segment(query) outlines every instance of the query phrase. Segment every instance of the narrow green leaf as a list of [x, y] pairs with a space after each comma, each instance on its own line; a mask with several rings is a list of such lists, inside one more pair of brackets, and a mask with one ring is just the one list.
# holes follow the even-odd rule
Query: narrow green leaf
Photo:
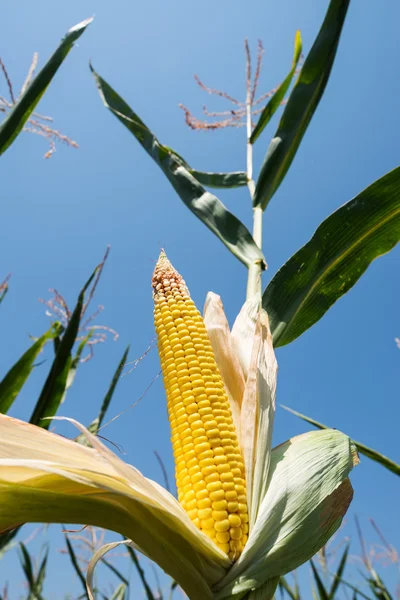
[[99, 267], [97, 267], [79, 294], [78, 300], [58, 347], [57, 352], [48, 376], [42, 390], [29, 422], [47, 429], [51, 423], [51, 419], [46, 418], [55, 415], [61, 402], [66, 389], [67, 381], [72, 362], [71, 352], [78, 334], [85, 293], [96, 273]]
[[70, 560], [73, 567], [82, 585], [84, 592], [82, 596], [84, 598], [89, 599], [87, 591], [85, 575], [82, 571], [77, 558], [73, 547], [69, 539], [68, 535], [65, 535], [65, 539]]
[[127, 361], [130, 346], [128, 346], [124, 352], [122, 357], [115, 372], [108, 390], [105, 396], [98, 415], [96, 419], [90, 424], [88, 428], [90, 432], [96, 434], [98, 430], [101, 426], [111, 401], [117, 385], [119, 381], [124, 367]]
[[144, 571], [141, 566], [138, 558], [137, 557], [136, 553], [132, 547], [128, 545], [127, 548], [133, 562], [135, 566], [144, 588], [146, 593], [147, 600], [156, 600], [148, 583], [147, 582], [146, 577]]
[[0, 304], [4, 299], [6, 295], [8, 292], [8, 286], [4, 286], [1, 290], [0, 288]]
[[302, 43], [300, 31], [297, 31], [295, 36], [294, 47], [294, 52], [291, 69], [286, 77], [279, 87], [276, 90], [261, 114], [256, 126], [254, 129], [249, 142], [252, 144], [256, 141], [271, 119], [281, 104], [289, 88], [296, 71], [297, 66], [302, 52]]
[[328, 595], [329, 600], [335, 600], [335, 594], [340, 584], [344, 569], [347, 561], [350, 544], [347, 544], [340, 561], [329, 592], [329, 597]]
[[[380, 453], [370, 448], [359, 442], [352, 440], [360, 454], [362, 454], [385, 467], [387, 469], [399, 476], [400, 476], [400, 465], [396, 463], [387, 457]], [[281, 405], [284, 409], [288, 411], [297, 416], [303, 420], [311, 424], [320, 429], [331, 429], [331, 428], [286, 406]]]
[[42, 350], [46, 343], [57, 335], [59, 328], [57, 322], [27, 350], [17, 362], [11, 368], [0, 383], [0, 413], [6, 414], [12, 405], [30, 374], [33, 368], [35, 359]]
[[284, 576], [280, 577], [279, 586], [280, 591], [284, 590], [289, 596], [292, 600], [299, 600], [299, 596], [297, 594], [296, 596], [296, 591], [291, 588]]
[[46, 575], [46, 570], [49, 553], [49, 547], [47, 546], [42, 560], [39, 567], [38, 572], [36, 579], [36, 585], [39, 592], [42, 593], [43, 589], [43, 586]]
[[319, 600], [329, 600], [328, 592], [326, 591], [321, 578], [317, 570], [314, 565], [313, 561], [311, 560], [310, 559], [310, 563], [312, 570], [314, 579], [317, 586]]
[[25, 574], [28, 583], [31, 588], [34, 584], [34, 578], [32, 562], [28, 551], [23, 543], [24, 542], [20, 542], [21, 558], [20, 556], [21, 565]]
[[58, 48], [18, 100], [13, 108], [0, 125], [0, 155], [11, 145], [22, 129], [40, 100], [58, 69], [68, 54], [76, 40], [80, 37], [92, 20], [91, 18], [81, 22], [70, 29], [62, 40]]
[[317, 229], [310, 241], [288, 260], [277, 273], [267, 287], [263, 296], [263, 307], [269, 315], [275, 346], [282, 346], [293, 341], [322, 317], [331, 306], [354, 285], [373, 260], [391, 250], [400, 241], [400, 167], [398, 167], [369, 186], [353, 199], [329, 216]]
[[121, 583], [116, 589], [110, 599], [111, 600], [125, 600], [126, 596], [127, 589], [128, 589], [126, 584]]
[[127, 128], [136, 138], [142, 146], [158, 165], [164, 173], [184, 203], [226, 246], [232, 253], [248, 267], [255, 264], [261, 264], [265, 269], [265, 259], [247, 228], [231, 213], [227, 209], [217, 197], [204, 189], [200, 183], [189, 171], [184, 160], [177, 153], [166, 146], [162, 145], [156, 137], [118, 94], [91, 67], [99, 92], [104, 104]]
[[340, 37], [350, 0], [331, 0], [326, 16], [316, 39], [304, 63], [297, 81], [289, 98], [275, 135], [270, 144], [258, 179], [253, 200], [254, 206], [261, 206], [264, 210], [281, 183], [293, 160], [299, 146], [326, 87], [334, 61]]
[[193, 169], [189, 169], [189, 172], [196, 178], [198, 182], [205, 186], [215, 188], [235, 188], [247, 185], [248, 181], [246, 172], [239, 171], [235, 172], [222, 173], [204, 172]]

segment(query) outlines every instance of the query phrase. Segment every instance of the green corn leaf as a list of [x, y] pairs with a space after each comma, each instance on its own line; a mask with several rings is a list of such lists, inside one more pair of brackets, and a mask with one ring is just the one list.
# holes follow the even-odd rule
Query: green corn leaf
[[49, 553], [49, 547], [47, 546], [45, 550], [44, 556], [39, 566], [38, 573], [36, 579], [36, 586], [39, 592], [42, 593], [43, 589], [44, 581], [46, 576], [46, 572], [47, 564]]
[[269, 315], [275, 346], [282, 346], [293, 341], [322, 317], [331, 306], [354, 285], [373, 260], [391, 250], [400, 241], [400, 167], [398, 167], [369, 186], [353, 199], [329, 216], [317, 229], [310, 241], [288, 260], [277, 273], [267, 287], [263, 295], [263, 307]]
[[326, 16], [316, 39], [304, 63], [297, 81], [289, 98], [275, 135], [270, 144], [258, 179], [253, 200], [254, 206], [261, 206], [264, 210], [281, 183], [290, 166], [325, 89], [334, 61], [340, 37], [350, 0], [331, 0]]
[[31, 588], [34, 584], [34, 578], [33, 567], [31, 559], [29, 553], [24, 544], [21, 541], [19, 545], [20, 546], [21, 554], [20, 559], [21, 565], [28, 583]]
[[78, 334], [85, 293], [91, 282], [96, 274], [98, 267], [95, 270], [79, 294], [78, 300], [58, 347], [57, 352], [48, 376], [32, 414], [30, 423], [40, 426], [47, 429], [51, 423], [51, 419], [47, 418], [55, 415], [62, 400], [66, 389], [68, 377], [73, 361], [71, 354], [72, 349], [74, 345]]
[[138, 558], [136, 553], [132, 547], [128, 545], [127, 548], [133, 562], [135, 566], [145, 591], [147, 600], [156, 600], [156, 599], [146, 579], [145, 573], [141, 566]]
[[98, 415], [96, 419], [90, 424], [88, 428], [90, 432], [96, 434], [101, 426], [111, 401], [117, 385], [119, 381], [124, 367], [127, 361], [130, 346], [128, 346], [124, 352], [122, 357], [114, 374], [110, 385], [105, 396]]
[[275, 92], [262, 112], [255, 128], [254, 129], [249, 142], [252, 144], [256, 141], [271, 119], [281, 104], [289, 88], [296, 71], [297, 66], [302, 53], [302, 43], [300, 31], [297, 31], [295, 36], [293, 60], [291, 68], [287, 76]]
[[163, 147], [168, 150], [184, 168], [188, 170], [191, 175], [196, 178], [199, 183], [208, 187], [221, 188], [234, 188], [244, 186], [248, 183], [247, 173], [240, 171], [225, 173], [219, 173], [205, 172], [193, 169], [181, 155], [171, 148], [167, 146]]
[[239, 171], [235, 172], [222, 173], [204, 172], [193, 169], [189, 169], [189, 172], [196, 178], [198, 182], [205, 186], [215, 188], [234, 188], [246, 186], [248, 182], [247, 173]]
[[328, 595], [329, 600], [335, 600], [335, 594], [339, 586], [347, 560], [350, 546], [351, 545], [347, 544], [340, 561], [335, 575], [334, 576], [333, 582], [329, 592], [329, 597]]
[[121, 580], [124, 585], [129, 586], [129, 582], [123, 574], [113, 565], [104, 558], [102, 558], [102, 563], [107, 566], [109, 570]]
[[279, 584], [278, 583], [281, 594], [283, 590], [284, 591], [288, 594], [291, 599], [292, 600], [300, 600], [300, 597], [295, 589], [292, 588], [283, 575], [280, 579]]
[[227, 209], [217, 197], [204, 189], [200, 183], [190, 172], [187, 167], [187, 163], [174, 151], [160, 143], [156, 137], [118, 94], [91, 67], [99, 92], [105, 106], [123, 123], [162, 170], [184, 203], [226, 246], [234, 255], [248, 267], [254, 264], [261, 264], [265, 269], [265, 259], [247, 228], [231, 213]]
[[91, 18], [76, 25], [69, 30], [52, 56], [30, 84], [0, 125], [0, 155], [9, 147], [21, 131], [40, 100], [58, 69], [68, 54], [76, 40], [80, 37], [92, 20]]
[[59, 325], [56, 323], [27, 350], [17, 362], [11, 368], [0, 383], [0, 413], [6, 414], [9, 410], [30, 374], [34, 366], [34, 362], [46, 343], [57, 335], [59, 330]]
[[[396, 463], [387, 457], [380, 453], [370, 448], [359, 442], [352, 440], [356, 446], [359, 453], [364, 455], [383, 466], [387, 469], [399, 476], [400, 476], [400, 465]], [[286, 406], [281, 405], [284, 409], [290, 412], [296, 416], [320, 429], [331, 429], [331, 428]]]
[[0, 290], [0, 304], [4, 299], [6, 295], [8, 292], [8, 286], [9, 285], [5, 286], [1, 289]]
[[319, 600], [329, 600], [329, 596], [324, 586], [321, 578], [312, 560], [310, 560], [310, 564], [312, 569], [314, 579], [317, 587]]
[[116, 589], [110, 599], [111, 600], [125, 600], [127, 596], [126, 595], [128, 587], [124, 584], [122, 582]]
[[70, 560], [73, 567], [77, 576], [81, 583], [84, 591], [83, 595], [81, 597], [86, 598], [84, 599], [89, 599], [86, 586], [86, 581], [85, 576], [80, 566], [73, 547], [69, 539], [68, 535], [65, 535], [65, 539]]
[[[28, 551], [25, 546], [22, 542], [20, 542], [21, 558], [20, 556], [21, 565], [25, 574], [27, 580], [29, 592], [26, 600], [44, 600], [41, 594], [42, 581], [40, 584], [35, 576], [31, 558]], [[45, 563], [45, 565], [47, 561], [47, 557]]]

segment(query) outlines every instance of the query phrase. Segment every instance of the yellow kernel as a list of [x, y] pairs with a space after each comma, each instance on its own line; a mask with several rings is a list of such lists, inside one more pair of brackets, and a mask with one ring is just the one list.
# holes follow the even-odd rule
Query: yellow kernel
[[230, 538], [230, 535], [228, 531], [224, 532], [217, 532], [216, 534], [216, 538], [217, 542], [224, 543], [225, 543], [229, 542]]
[[232, 502], [228, 502], [228, 506], [227, 508], [229, 513], [233, 513], [237, 512], [238, 508], [238, 503], [234, 501], [230, 501]]
[[229, 464], [225, 463], [227, 464], [219, 464], [217, 467], [218, 472], [221, 473], [226, 473], [230, 471], [230, 467]]
[[[226, 491], [225, 496], [227, 501], [235, 501], [237, 498], [237, 492], [234, 490], [230, 491]], [[223, 483], [223, 488], [226, 489], [224, 486], [224, 484]]]
[[242, 528], [243, 534], [248, 534], [249, 530], [249, 527], [247, 523], [246, 523], [242, 525]]
[[212, 511], [212, 518], [216, 521], [222, 521], [228, 518], [228, 512], [224, 510], [221, 510], [217, 511]]
[[211, 458], [205, 458], [207, 459], [200, 460], [199, 463], [200, 468], [202, 468], [202, 469], [210, 466], [214, 466], [214, 460]]
[[248, 523], [249, 521], [249, 517], [247, 513], [246, 511], [246, 513], [242, 513], [240, 514], [242, 522], [243, 523]]
[[228, 553], [230, 549], [229, 543], [219, 543], [217, 544], [220, 549], [227, 554], [229, 554]]
[[195, 492], [192, 490], [191, 490], [185, 494], [185, 501], [187, 501], [187, 502], [195, 499]]
[[[196, 458], [191, 458], [193, 459], [188, 460], [187, 459], [185, 464], [188, 469], [189, 474], [191, 475], [195, 473], [196, 472], [200, 472], [200, 468], [198, 466], [197, 462], [198, 462]], [[192, 469], [195, 469], [193, 472]]]
[[238, 513], [247, 513], [248, 509], [247, 504], [241, 503], [239, 503], [238, 509]]
[[203, 520], [200, 521], [201, 525], [202, 530], [206, 529], [210, 529], [215, 528], [214, 521], [214, 519], [210, 518]]
[[215, 448], [214, 450], [214, 454], [216, 457], [219, 456], [221, 457], [224, 456], [224, 449], [220, 447], [219, 448]]
[[212, 504], [211, 500], [209, 498], [205, 498], [197, 501], [197, 503], [198, 509], [203, 510], [201, 509], [211, 508]]
[[226, 519], [221, 521], [215, 522], [215, 523], [214, 527], [217, 532], [221, 532], [228, 531], [230, 528], [230, 524], [228, 519]]
[[206, 483], [208, 484], [212, 482], [219, 482], [220, 478], [220, 476], [217, 471], [213, 472], [204, 478]]
[[214, 540], [216, 536], [216, 532], [215, 532], [214, 528], [209, 528], [211, 529], [202, 529], [202, 532], [206, 535], [211, 539]]
[[187, 406], [186, 409], [189, 414], [193, 414], [193, 413], [197, 412], [197, 405], [196, 403], [192, 403]]
[[202, 473], [195, 473], [195, 474], [191, 476], [191, 480], [194, 484], [199, 482], [203, 480], [203, 476]]
[[193, 520], [193, 519], [197, 518], [197, 512], [198, 514], [197, 508], [195, 509], [189, 510], [187, 513], [189, 517], [189, 518]]
[[193, 485], [193, 489], [196, 493], [197, 492], [201, 491], [205, 489], [205, 485], [204, 481], [199, 481], [201, 482], [195, 483]]
[[[205, 453], [205, 452], [210, 450], [210, 446], [207, 441], [206, 443], [196, 444], [194, 448], [194, 452], [198, 455]], [[212, 457], [212, 451], [210, 451], [211, 455]], [[208, 454], [207, 458], [209, 456]]]
[[204, 429], [202, 426], [201, 428], [193, 430], [192, 431], [193, 438], [199, 438], [201, 435], [203, 438], [204, 434]]
[[[225, 496], [225, 494], [224, 490], [220, 489], [208, 493], [210, 498], [214, 503], [216, 501], [223, 500]], [[212, 484], [208, 484], [207, 487], [207, 489], [209, 485], [214, 485]]]
[[220, 510], [227, 510], [228, 504], [226, 500], [222, 499], [223, 500], [220, 500], [212, 502], [212, 506], [213, 510], [219, 511]]
[[195, 491], [195, 495], [198, 501], [204, 500], [204, 499], [208, 498], [208, 496], [209, 494], [207, 489], [200, 489], [202, 490]]
[[242, 545], [240, 540], [232, 539], [231, 539], [230, 543], [230, 547], [232, 551], [235, 551], [240, 552], [242, 549]]
[[198, 512], [198, 516], [200, 520], [210, 519], [209, 518], [213, 516], [213, 512], [211, 508], [206, 508], [202, 509], [199, 509]]
[[231, 527], [235, 528], [239, 528], [241, 525], [242, 521], [240, 516], [236, 514], [230, 514], [228, 518], [228, 519], [230, 523]]
[[189, 511], [190, 511], [197, 508], [197, 503], [196, 499], [195, 499], [188, 502], [187, 500], [186, 503], [186, 510]]
[[215, 465], [212, 465], [202, 468], [202, 472], [205, 477], [215, 473], [217, 475], [217, 479], [219, 479], [216, 469]]
[[212, 438], [218, 438], [220, 433], [218, 428], [213, 428], [215, 429], [210, 429], [206, 431], [206, 433], [207, 437]]
[[228, 462], [226, 456], [224, 455], [216, 455], [215, 458], [215, 464], [217, 465], [224, 464]]
[[222, 489], [222, 485], [220, 481], [216, 481], [210, 483], [206, 486], [210, 493], [210, 497], [211, 497], [211, 493], [218, 491], [222, 493], [222, 497], [220, 498], [215, 498], [217, 499], [215, 500], [224, 498], [225, 494], [223, 490]]
[[192, 421], [190, 425], [192, 430], [198, 429], [201, 428], [204, 430], [204, 428], [203, 423], [201, 419], [196, 419], [198, 420]]
[[243, 534], [242, 531], [241, 527], [234, 527], [229, 530], [230, 536], [232, 540], [241, 540]]
[[220, 477], [222, 482], [229, 482], [233, 480], [233, 476], [231, 472], [223, 472], [225, 473], [221, 473]]

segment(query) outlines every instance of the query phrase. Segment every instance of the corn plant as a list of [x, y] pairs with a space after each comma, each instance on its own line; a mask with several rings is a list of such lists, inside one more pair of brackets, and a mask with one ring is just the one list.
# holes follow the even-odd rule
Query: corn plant
[[[325, 428], [293, 438], [272, 449], [277, 370], [274, 348], [292, 342], [316, 322], [361, 276], [373, 259], [390, 250], [399, 240], [400, 167], [384, 176], [320, 224], [312, 239], [281, 268], [263, 291], [262, 277], [267, 265], [261, 246], [264, 212], [288, 170], [322, 96], [330, 74], [350, 0], [331, 0], [320, 32], [298, 73], [302, 49], [300, 35], [296, 33], [294, 57], [287, 77], [271, 95], [254, 126], [257, 75], [251, 80], [250, 55], [247, 50], [247, 99], [230, 121], [236, 126], [244, 117], [247, 136], [247, 170], [233, 173], [206, 173], [192, 168], [186, 160], [168, 146], [163, 145], [125, 101], [91, 68], [105, 106], [125, 125], [162, 170], [184, 203], [248, 269], [247, 298], [231, 330], [219, 295], [208, 294], [203, 317], [194, 304], [182, 276], [161, 251], [152, 279], [156, 333], [172, 435], [178, 498], [115, 456], [89, 429], [70, 419], [90, 448], [49, 432], [42, 428], [0, 415], [0, 532], [27, 522], [78, 522], [109, 529], [124, 536], [124, 540], [103, 545], [94, 554], [88, 566], [85, 583], [89, 599], [95, 598], [95, 567], [109, 551], [122, 544], [147, 556], [161, 567], [192, 600], [271, 600], [283, 576], [308, 561], [337, 531], [353, 497], [349, 474], [359, 462], [356, 445], [342, 432]], [[205, 187], [237, 187], [247, 185], [253, 211], [253, 233]], [[285, 97], [297, 72], [297, 78], [257, 179], [253, 177], [252, 155], [254, 146]], [[327, 593], [334, 594], [338, 584], [334, 582]]]
[[[262, 249], [263, 222], [266, 209], [281, 184], [293, 161], [303, 138], [322, 97], [331, 72], [350, 0], [331, 0], [323, 24], [301, 68], [302, 44], [300, 33], [296, 31], [292, 64], [281, 85], [257, 99], [256, 94], [261, 66], [262, 45], [259, 50], [255, 74], [252, 80], [250, 51], [246, 40], [246, 99], [242, 103], [225, 92], [207, 87], [196, 75], [196, 82], [207, 92], [224, 98], [233, 104], [233, 109], [222, 112], [211, 112], [205, 107], [205, 115], [215, 119], [209, 122], [199, 120], [183, 105], [186, 122], [193, 130], [218, 130], [228, 127], [245, 127], [247, 155], [246, 170], [227, 173], [211, 173], [195, 169], [176, 151], [162, 143], [118, 93], [91, 67], [100, 96], [104, 104], [130, 132], [161, 169], [185, 205], [217, 236], [233, 255], [247, 267], [247, 299], [257, 298], [268, 315], [275, 349], [291, 343], [321, 319], [337, 300], [352, 288], [374, 259], [390, 251], [400, 240], [400, 166], [373, 183], [323, 221], [309, 241], [282, 266], [263, 289], [262, 281], [267, 265]], [[253, 220], [252, 231], [225, 207], [221, 201], [206, 188], [233, 188], [247, 186], [252, 206]], [[285, 107], [276, 131], [269, 144], [258, 178], [253, 175], [253, 150], [273, 116], [283, 102]], [[364, 445], [358, 445], [362, 452], [398, 474], [400, 465]], [[297, 79], [286, 102], [285, 97], [296, 74]], [[259, 104], [267, 99], [269, 103], [259, 112]]]

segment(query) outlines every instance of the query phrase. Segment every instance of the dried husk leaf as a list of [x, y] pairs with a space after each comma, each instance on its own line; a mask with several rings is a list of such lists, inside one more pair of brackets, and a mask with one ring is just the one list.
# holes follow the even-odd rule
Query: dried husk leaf
[[224, 575], [229, 565], [229, 559], [203, 534], [197, 530], [181, 507], [173, 497], [135, 469], [124, 463], [83, 427], [79, 427], [96, 449], [86, 448], [62, 437], [4, 415], [0, 416], [0, 532], [27, 522], [37, 522], [82, 523], [101, 527], [115, 531], [134, 541], [153, 560], [178, 581], [189, 596], [195, 600], [212, 599], [210, 586]]
[[338, 528], [352, 498], [352, 488], [347, 476], [357, 461], [355, 450], [348, 437], [336, 430], [324, 430], [300, 435], [272, 449], [267, 492], [261, 505], [257, 519], [243, 553], [221, 582], [214, 587], [220, 592], [215, 596], [219, 600], [249, 590], [258, 588], [271, 578], [283, 575], [304, 563], [322, 547]]

